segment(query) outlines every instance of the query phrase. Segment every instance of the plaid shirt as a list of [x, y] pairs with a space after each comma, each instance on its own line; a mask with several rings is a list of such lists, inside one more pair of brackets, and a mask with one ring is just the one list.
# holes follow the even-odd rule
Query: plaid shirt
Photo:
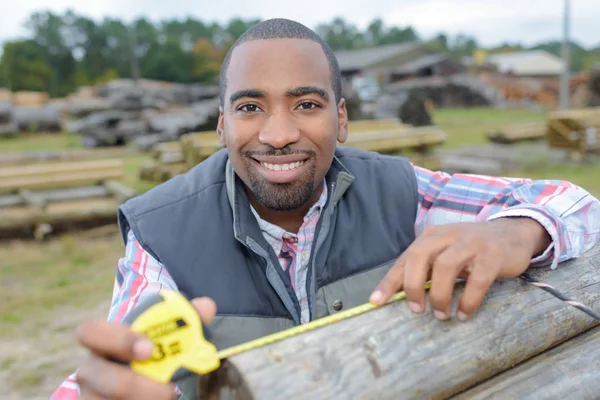
[[[550, 265], [554, 269], [560, 262], [578, 257], [591, 248], [600, 238], [600, 202], [583, 189], [569, 182], [554, 180], [534, 180], [462, 174], [449, 175], [443, 172], [433, 172], [414, 165], [418, 186], [418, 209], [415, 224], [416, 235], [420, 234], [426, 226], [460, 222], [481, 222], [509, 216], [530, 217], [542, 224], [552, 238], [551, 244], [541, 255], [531, 260], [532, 266]], [[142, 297], [166, 289], [177, 290], [177, 286], [164, 266], [146, 252], [129, 231], [125, 255], [118, 262], [111, 306], [108, 319], [112, 321], [120, 321], [135, 307]], [[298, 233], [291, 233], [262, 219], [254, 212], [265, 238], [279, 256], [281, 267], [288, 273], [301, 306], [301, 319], [304, 324], [310, 318], [305, 284], [308, 261], [317, 222], [327, 197], [327, 185], [324, 185], [324, 191], [317, 203], [310, 208]], [[64, 400], [77, 399], [79, 391], [74, 373], [65, 380], [52, 396], [50, 400]]]

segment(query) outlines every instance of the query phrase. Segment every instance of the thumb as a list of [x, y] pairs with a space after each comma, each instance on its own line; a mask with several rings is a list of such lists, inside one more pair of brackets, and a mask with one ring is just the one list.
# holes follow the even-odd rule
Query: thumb
[[198, 312], [203, 323], [206, 324], [210, 324], [215, 316], [217, 307], [215, 302], [211, 299], [207, 297], [199, 297], [201, 298], [196, 298], [191, 301], [194, 306]]

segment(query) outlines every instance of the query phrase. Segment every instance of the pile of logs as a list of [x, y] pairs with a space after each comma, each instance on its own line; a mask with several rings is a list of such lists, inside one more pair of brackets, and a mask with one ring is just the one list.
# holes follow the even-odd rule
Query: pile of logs
[[536, 141], [545, 139], [546, 131], [546, 122], [531, 122], [529, 123], [523, 123], [506, 126], [501, 129], [491, 131], [486, 134], [488, 140], [493, 143], [508, 144], [525, 141]]
[[[429, 150], [445, 142], [447, 136], [437, 126], [413, 127], [403, 124], [396, 118], [376, 120], [359, 120], [349, 122], [349, 131], [348, 140], [342, 145], [355, 147], [387, 154], [405, 155], [418, 165], [433, 169], [439, 168], [439, 159]], [[141, 167], [139, 174], [140, 179], [153, 182], [163, 182], [178, 174], [185, 172], [222, 148], [220, 141], [215, 131], [203, 131], [194, 133], [183, 135], [179, 141], [161, 143], [155, 146], [152, 155], [153, 160]]]
[[581, 157], [586, 153], [593, 152], [600, 150], [600, 107], [596, 108], [577, 109], [554, 111], [550, 113], [547, 119], [547, 128], [546, 139], [550, 147], [570, 151], [574, 156]]
[[33, 236], [39, 239], [51, 232], [79, 226], [91, 226], [115, 222], [117, 206], [121, 203], [135, 195], [135, 191], [119, 182], [123, 177], [123, 161], [119, 159], [106, 159], [102, 160], [74, 161], [51, 161], [40, 162], [27, 165], [0, 165], [0, 237]]
[[[419, 112], [421, 116], [417, 118], [409, 112], [401, 112], [406, 102], [418, 100], [430, 103], [437, 108], [454, 107], [467, 107], [488, 106], [496, 104], [501, 96], [498, 90], [475, 77], [464, 74], [456, 74], [448, 77], [438, 76], [414, 78], [392, 83], [386, 86], [377, 100], [374, 114], [375, 118], [391, 118], [400, 117], [405, 123], [409, 123], [415, 126], [422, 125], [429, 118], [425, 117], [426, 112], [421, 106]], [[415, 123], [410, 121], [415, 118]]]
[[[133, 142], [139, 149], [146, 150], [156, 143], [176, 140], [183, 134], [200, 130], [215, 128], [218, 117], [218, 98], [204, 99], [191, 103], [171, 103], [165, 102], [173, 97], [173, 101], [183, 101], [193, 97], [184, 97], [185, 92], [170, 96], [165, 93], [127, 86], [114, 88], [108, 91], [104, 86], [97, 90], [108, 98], [88, 98], [83, 102], [85, 110], [77, 110], [78, 114], [84, 116], [71, 122], [68, 126], [69, 131], [81, 134], [84, 147], [93, 148], [103, 146], [118, 146]], [[91, 111], [87, 116], [86, 111]]]
[[13, 136], [17, 133], [18, 129], [18, 125], [16, 119], [14, 118], [13, 107], [12, 102], [8, 101], [0, 101], [0, 137], [5, 136]]

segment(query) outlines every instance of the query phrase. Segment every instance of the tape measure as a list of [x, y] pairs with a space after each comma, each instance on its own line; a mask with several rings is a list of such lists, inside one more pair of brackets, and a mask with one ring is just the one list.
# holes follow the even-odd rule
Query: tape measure
[[[154, 345], [153, 355], [147, 360], [130, 362], [130, 366], [137, 373], [161, 383], [176, 382], [192, 374], [204, 375], [214, 371], [220, 367], [221, 361], [231, 356], [255, 349], [365, 313], [379, 307], [370, 303], [363, 304], [335, 314], [328, 316], [247, 342], [220, 351], [210, 342], [211, 334], [209, 329], [203, 325], [195, 308], [180, 292], [164, 290], [158, 294], [151, 296], [138, 305], [122, 322], [131, 326], [133, 331], [146, 336]], [[406, 297], [405, 292], [398, 292], [386, 304], [401, 300]], [[429, 289], [429, 281], [424, 288]]]

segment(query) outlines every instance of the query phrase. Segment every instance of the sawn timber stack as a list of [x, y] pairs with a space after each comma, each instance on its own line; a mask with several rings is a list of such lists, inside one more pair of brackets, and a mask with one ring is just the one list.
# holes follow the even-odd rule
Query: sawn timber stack
[[547, 128], [546, 139], [548, 143], [552, 148], [570, 151], [581, 158], [585, 153], [600, 151], [600, 107], [592, 108], [555, 111], [549, 114], [547, 121]]
[[133, 189], [122, 185], [119, 181], [123, 176], [123, 161], [119, 159], [60, 162], [40, 162], [29, 165], [9, 166], [0, 167], [0, 237], [34, 236], [39, 239], [51, 232], [83, 226], [96, 226], [99, 224], [116, 223], [116, 206], [136, 194]]

